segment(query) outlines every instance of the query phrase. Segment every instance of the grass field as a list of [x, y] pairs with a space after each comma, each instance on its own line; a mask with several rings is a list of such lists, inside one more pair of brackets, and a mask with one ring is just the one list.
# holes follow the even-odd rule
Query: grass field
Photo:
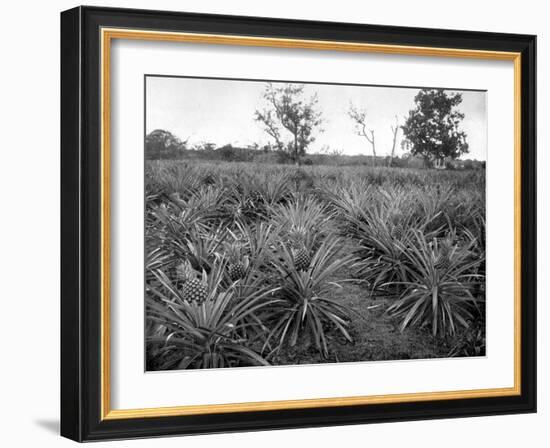
[[240, 163], [166, 161], [146, 161], [146, 238], [147, 368], [151, 370], [385, 360], [485, 355], [485, 170], [452, 171], [422, 170], [376, 167], [295, 166]]

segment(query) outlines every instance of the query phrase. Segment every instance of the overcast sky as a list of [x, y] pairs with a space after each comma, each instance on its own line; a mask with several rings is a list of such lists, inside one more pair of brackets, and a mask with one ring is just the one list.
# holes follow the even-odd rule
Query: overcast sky
[[[242, 146], [257, 143], [261, 146], [273, 141], [263, 130], [262, 125], [254, 120], [254, 111], [265, 106], [262, 96], [266, 82], [147, 76], [146, 81], [146, 132], [164, 128], [191, 145], [203, 142], [212, 142], [219, 146], [229, 143]], [[308, 153], [314, 153], [328, 147], [332, 150], [341, 150], [345, 154], [371, 154], [372, 148], [364, 138], [355, 135], [353, 123], [347, 114], [350, 102], [356, 106], [367, 110], [369, 126], [375, 133], [377, 155], [386, 155], [391, 151], [392, 137], [391, 127], [395, 122], [396, 115], [402, 125], [409, 110], [414, 107], [414, 97], [420, 89], [412, 88], [307, 84], [305, 90], [307, 96], [316, 92], [318, 96], [318, 108], [322, 111], [324, 132], [317, 134], [317, 139], [308, 149]], [[461, 127], [466, 133], [471, 152], [462, 158], [485, 160], [487, 143], [486, 132], [486, 94], [482, 92], [460, 91], [464, 99], [458, 109], [466, 115]], [[403, 136], [399, 131], [396, 155], [402, 154], [400, 143]]]

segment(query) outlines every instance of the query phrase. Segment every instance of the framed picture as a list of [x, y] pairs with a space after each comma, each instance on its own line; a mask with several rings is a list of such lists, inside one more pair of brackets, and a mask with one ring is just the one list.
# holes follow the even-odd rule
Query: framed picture
[[61, 13], [62, 324], [61, 435], [79, 441], [534, 412], [536, 404], [535, 36], [86, 7], [80, 7]]

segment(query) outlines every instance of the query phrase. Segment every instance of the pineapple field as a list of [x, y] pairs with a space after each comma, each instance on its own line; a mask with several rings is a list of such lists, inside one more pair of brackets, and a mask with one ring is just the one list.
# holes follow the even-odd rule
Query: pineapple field
[[145, 170], [145, 244], [146, 350], [147, 370], [192, 369], [433, 358], [485, 355], [485, 170], [443, 170], [357, 166], [300, 166], [246, 162], [231, 163], [181, 160], [147, 160]]

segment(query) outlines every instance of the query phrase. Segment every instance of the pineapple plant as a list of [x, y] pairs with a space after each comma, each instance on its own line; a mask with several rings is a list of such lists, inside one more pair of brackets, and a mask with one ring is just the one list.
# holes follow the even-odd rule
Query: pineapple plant
[[[208, 300], [201, 304], [187, 303], [180, 288], [176, 288], [171, 279], [159, 270], [154, 273], [162, 287], [153, 289], [146, 299], [148, 322], [153, 322], [147, 330], [154, 330], [160, 326], [164, 327], [162, 331], [150, 331], [146, 334], [148, 361], [153, 358], [156, 370], [216, 368], [258, 365], [269, 365], [268, 361], [259, 352], [257, 344], [252, 345], [251, 339], [266, 328], [262, 321], [265, 316], [260, 310], [267, 310], [275, 301], [273, 297], [274, 290], [257, 282], [252, 282], [250, 288], [237, 292], [234, 285], [225, 286], [226, 264], [223, 260], [215, 264], [207, 276], [203, 273], [203, 279], [208, 285]], [[178, 271], [188, 277], [191, 272], [192, 280], [195, 275], [184, 262]], [[187, 280], [186, 285], [191, 281]]]
[[471, 254], [472, 242], [462, 247], [456, 246], [451, 238], [446, 237], [447, 242], [434, 239], [429, 243], [421, 231], [416, 230], [412, 233], [411, 244], [403, 254], [407, 263], [408, 280], [399, 297], [386, 311], [388, 315], [401, 320], [400, 330], [413, 326], [425, 327], [430, 326], [434, 337], [455, 336], [458, 325], [467, 328], [478, 307], [478, 302], [471, 292], [481, 279], [479, 275], [472, 274], [483, 261], [483, 257], [472, 259]]
[[272, 276], [274, 284], [278, 286], [275, 295], [277, 301], [273, 304], [272, 313], [273, 326], [266, 342], [272, 339], [277, 342], [276, 353], [285, 345], [293, 347], [298, 344], [313, 345], [324, 358], [328, 358], [332, 337], [327, 334], [335, 330], [349, 342], [353, 340], [348, 331], [352, 311], [338, 300], [333, 300], [334, 290], [341, 287], [340, 281], [348, 281], [352, 279], [335, 278], [338, 272], [350, 271], [358, 260], [350, 254], [343, 253], [342, 240], [334, 236], [329, 236], [320, 244], [311, 260], [307, 271], [301, 271], [293, 267], [296, 257], [288, 246], [284, 245], [279, 257], [272, 260]]
[[181, 291], [182, 298], [187, 302], [201, 304], [206, 301], [208, 294], [207, 286], [203, 279], [197, 278], [197, 272], [192, 267], [189, 261], [186, 260], [185, 262], [180, 264], [176, 269], [178, 279], [183, 283]]

